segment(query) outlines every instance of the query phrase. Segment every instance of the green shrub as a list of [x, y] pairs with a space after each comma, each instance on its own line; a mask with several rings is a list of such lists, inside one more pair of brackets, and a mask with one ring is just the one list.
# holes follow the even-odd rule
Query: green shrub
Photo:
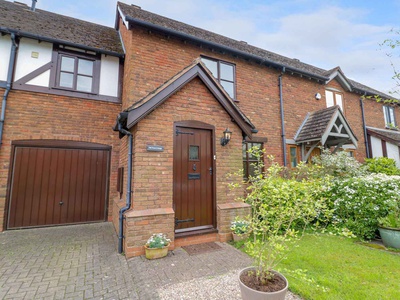
[[324, 176], [328, 175], [336, 177], [349, 177], [360, 176], [366, 174], [366, 167], [360, 163], [353, 157], [348, 156], [348, 153], [344, 151], [339, 151], [333, 154], [331, 153], [329, 149], [323, 149], [320, 156], [316, 156], [312, 158], [312, 162], [318, 167], [319, 172], [319, 176]]
[[359, 237], [369, 239], [373, 238], [378, 225], [378, 218], [385, 217], [391, 210], [399, 205], [400, 199], [400, 176], [390, 176], [383, 174], [369, 174], [369, 175], [352, 178], [338, 179], [334, 180], [331, 186], [326, 189], [325, 196], [329, 199], [328, 204], [333, 212], [332, 222], [338, 227], [347, 228]]
[[365, 159], [365, 164], [369, 172], [374, 173], [382, 173], [388, 175], [400, 175], [400, 169], [398, 168], [397, 168], [395, 160], [390, 158], [384, 157], [377, 157], [375, 158]]

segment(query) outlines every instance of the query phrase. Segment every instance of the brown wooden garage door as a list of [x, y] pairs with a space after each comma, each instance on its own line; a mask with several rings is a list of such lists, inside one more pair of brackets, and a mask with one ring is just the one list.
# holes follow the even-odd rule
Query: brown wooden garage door
[[107, 190], [110, 147], [102, 145], [78, 142], [43, 141], [30, 146], [31, 142], [18, 142], [13, 145], [12, 170], [10, 175], [8, 229], [65, 224], [100, 221], [104, 221], [106, 217]]

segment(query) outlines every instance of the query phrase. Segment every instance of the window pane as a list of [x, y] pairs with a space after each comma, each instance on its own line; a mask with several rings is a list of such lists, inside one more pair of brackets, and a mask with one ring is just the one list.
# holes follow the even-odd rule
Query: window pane
[[81, 59], [79, 59], [78, 62], [78, 74], [92, 76], [93, 74], [93, 61]]
[[220, 82], [223, 87], [227, 93], [228, 93], [230, 97], [234, 98], [234, 84], [232, 82], [228, 82], [220, 80], [222, 81]]
[[92, 79], [91, 77], [81, 76], [77, 76], [77, 88], [75, 88], [79, 91], [90, 92], [92, 91]]
[[198, 160], [199, 158], [199, 146], [196, 146], [190, 145], [189, 150], [189, 160]]
[[389, 123], [393, 124], [391, 125], [396, 125], [395, 120], [394, 112], [394, 108], [392, 107], [388, 107], [389, 113]]
[[329, 91], [325, 91], [326, 99], [326, 103], [328, 108], [329, 107], [334, 106], [334, 103], [333, 92]]
[[257, 175], [258, 171], [258, 164], [254, 162], [253, 162], [249, 164], [249, 169], [248, 174], [249, 176], [253, 176], [253, 177]]
[[74, 58], [63, 56], [61, 62], [61, 71], [72, 72], [74, 72], [74, 62], [75, 62]]
[[60, 72], [60, 81], [59, 85], [62, 87], [73, 88], [73, 74], [69, 73], [66, 73]]
[[343, 106], [342, 95], [338, 94], [334, 95], [336, 96], [336, 104], [337, 106], [338, 104], [343, 112]]
[[215, 78], [218, 78], [218, 65], [217, 61], [210, 60], [208, 59], [202, 58], [201, 60], [211, 72]]
[[242, 146], [242, 154], [243, 160], [246, 160], [247, 156], [247, 143], [243, 143]]
[[[248, 143], [248, 149], [257, 148], [252, 150], [256, 151], [261, 150], [262, 144], [260, 143]], [[249, 153], [249, 159], [252, 159], [253, 160], [257, 159], [255, 155]]]
[[224, 63], [220, 63], [220, 78], [224, 80], [230, 81], [234, 81], [234, 69], [232, 65], [229, 65]]
[[290, 159], [291, 167], [296, 167], [297, 165], [297, 148], [293, 147], [290, 147]]

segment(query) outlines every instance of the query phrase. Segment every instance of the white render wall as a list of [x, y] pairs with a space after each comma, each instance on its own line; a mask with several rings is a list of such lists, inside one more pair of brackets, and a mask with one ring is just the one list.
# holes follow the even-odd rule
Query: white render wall
[[396, 145], [390, 143], [386, 143], [387, 150], [387, 154], [388, 158], [391, 158], [395, 160], [396, 162], [397, 167], [400, 168], [400, 158], [399, 147]]
[[[14, 77], [14, 81], [18, 80], [50, 62], [51, 62], [53, 53], [53, 44], [46, 42], [40, 42], [36, 40], [22, 37], [20, 40], [17, 53]], [[102, 54], [101, 57], [100, 74], [99, 91], [99, 95], [118, 97], [119, 80], [120, 65], [118, 57]], [[11, 46], [11, 39], [10, 35], [0, 36], [0, 81], [6, 81], [10, 56]], [[47, 70], [26, 83], [30, 85], [45, 87], [50, 87], [50, 70]]]
[[[44, 42], [40, 42], [36, 40], [25, 38], [21, 38], [19, 46], [17, 60], [15, 70], [15, 81], [25, 76], [39, 68], [47, 63], [51, 62], [53, 45], [50, 43]], [[46, 72], [48, 73], [39, 77], [41, 78], [35, 78], [34, 83], [35, 85], [48, 87], [50, 78], [50, 72]], [[39, 54], [37, 58], [33, 57], [36, 53]]]
[[11, 39], [10, 35], [3, 35], [5, 36], [0, 35], [0, 59], [1, 57], [0, 64], [0, 81], [6, 81], [8, 72], [9, 62], [11, 51]]
[[382, 148], [381, 139], [379, 139], [375, 137], [371, 136], [371, 141], [372, 157], [383, 157], [383, 153]]
[[[400, 168], [400, 158], [399, 147], [396, 145], [386, 142], [387, 157], [390, 158], [394, 159], [396, 162], [397, 167]], [[383, 155], [382, 144], [381, 139], [371, 136], [372, 157], [383, 157]]]
[[101, 57], [100, 83], [99, 90], [99, 94], [109, 96], [118, 97], [118, 93], [119, 71], [119, 57], [108, 56], [103, 54]]

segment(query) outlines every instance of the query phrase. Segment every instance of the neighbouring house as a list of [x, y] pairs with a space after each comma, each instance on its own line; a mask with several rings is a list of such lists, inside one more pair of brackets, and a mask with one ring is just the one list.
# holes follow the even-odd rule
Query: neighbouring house
[[4, 94], [0, 132], [2, 169], [1, 173], [0, 221], [2, 230], [112, 220], [119, 238], [118, 250], [128, 257], [144, 254], [143, 245], [152, 233], [164, 232], [172, 239], [171, 248], [210, 241], [225, 241], [231, 238], [229, 227], [235, 216], [249, 214], [250, 208], [236, 199], [241, 192], [228, 189], [228, 183], [242, 178], [226, 176], [243, 168], [245, 177], [252, 173], [254, 159], [245, 151], [253, 146], [263, 148], [279, 162], [291, 168], [319, 153], [319, 146], [346, 151], [361, 162], [365, 157], [388, 156], [400, 162], [400, 139], [396, 121], [400, 118], [399, 105], [379, 103], [367, 97], [377, 95], [385, 99], [389, 96], [347, 78], [340, 68], [326, 70], [252, 46], [242, 41], [238, 41], [143, 10], [139, 7], [118, 2], [115, 29], [52, 13], [17, 3], [0, 1], [0, 52], [4, 63], [0, 64], [0, 93]]

